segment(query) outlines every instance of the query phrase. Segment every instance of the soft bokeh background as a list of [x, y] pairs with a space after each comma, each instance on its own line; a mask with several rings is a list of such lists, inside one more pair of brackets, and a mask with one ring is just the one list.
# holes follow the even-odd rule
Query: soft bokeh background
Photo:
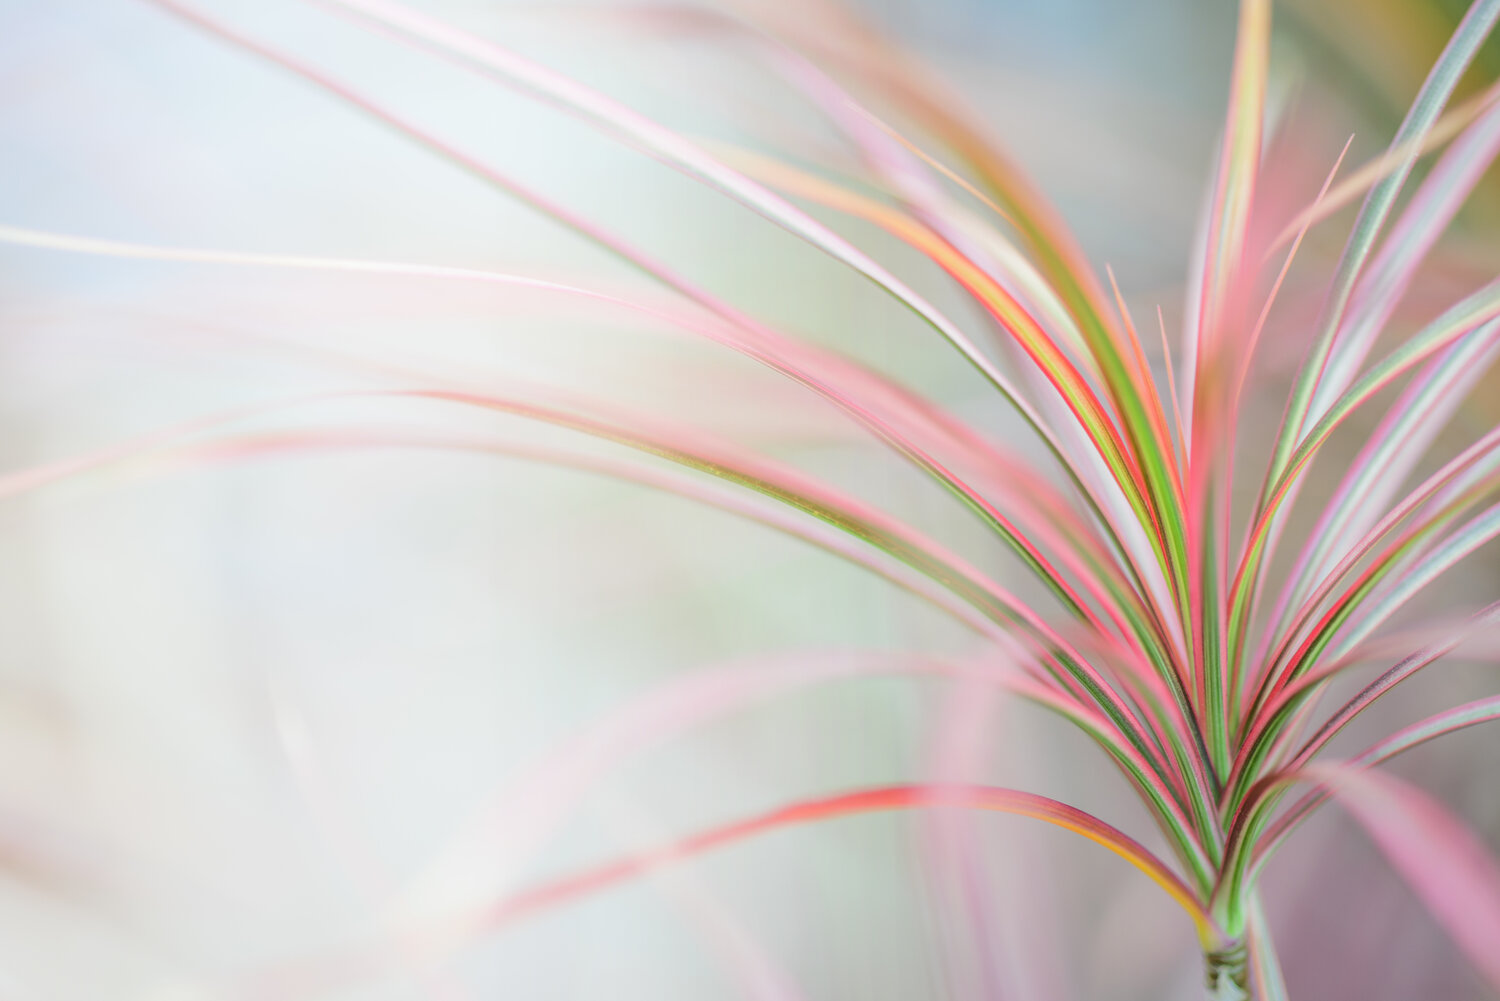
[[[413, 914], [498, 897], [546, 875], [820, 792], [925, 777], [953, 742], [982, 734], [978, 775], [1078, 802], [1154, 845], [1151, 825], [1085, 740], [1032, 711], [931, 680], [847, 679], [773, 697], [630, 755], [602, 753], [571, 808], [528, 828], [526, 810], [574, 788], [543, 762], [647, 693], [700, 672], [772, 670], [861, 650], [966, 652], [965, 636], [898, 592], [795, 541], [661, 494], [535, 463], [453, 450], [346, 448], [104, 468], [0, 503], [0, 999], [224, 997], [256, 970], [360, 940]], [[849, 486], [1010, 576], [993, 540], [823, 408], [745, 361], [556, 297], [448, 283], [111, 260], [8, 247], [0, 252], [0, 470], [16, 470], [86, 454], [198, 417], [338, 391], [440, 384], [553, 386], [724, 432]], [[1158, 891], [1097, 847], [1010, 817], [984, 817], [969, 829], [978, 857], [956, 865], [950, 824], [879, 815], [777, 833], [456, 945], [437, 960], [387, 955], [377, 977], [326, 992], [336, 998], [1190, 998], [1200, 977], [1189, 928]], [[0, 0], [0, 223], [148, 243], [462, 265], [625, 288], [641, 282], [595, 249], [306, 85], [136, 0]], [[1225, 95], [1234, 5], [1185, 0], [882, 0], [867, 11], [931, 63], [1060, 204], [1098, 264], [1112, 263], [1137, 313], [1180, 310], [1182, 272]], [[751, 310], [893, 373], [1000, 434], [1010, 419], [950, 352], [873, 289], [757, 219], [559, 115], [294, 0], [198, 0], [195, 6], [325, 69], [640, 244]], [[622, 6], [423, 0], [419, 5], [583, 78], [693, 135], [796, 151], [828, 145], [828, 128], [741, 46], [613, 16]], [[1481, 997], [1463, 961], [1350, 824], [1326, 816], [1270, 870], [1270, 904], [1296, 998]], [[1379, 149], [1456, 14], [1444, 3], [1297, 0], [1280, 10], [1276, 89], [1288, 125], [1288, 191], [1314, 186], [1351, 131], [1361, 158]], [[567, 435], [429, 400], [314, 399], [237, 421], [234, 431], [311, 428], [546, 444], [610, 455]], [[1471, 732], [1401, 763], [1500, 844], [1495, 734]], [[1459, 665], [1412, 688], [1387, 717], [1401, 721], [1494, 688], [1493, 671]], [[958, 297], [910, 254], [844, 222], [846, 231], [963, 316]], [[1465, 251], [1485, 249], [1486, 191], [1465, 221]], [[1454, 594], [1494, 593], [1495, 573], [1479, 559]], [[1297, 356], [1294, 324], [1272, 343], [1269, 379]], [[813, 15], [768, 4], [757, 13], [781, 24]], [[1312, 255], [1337, 253], [1331, 230]]]

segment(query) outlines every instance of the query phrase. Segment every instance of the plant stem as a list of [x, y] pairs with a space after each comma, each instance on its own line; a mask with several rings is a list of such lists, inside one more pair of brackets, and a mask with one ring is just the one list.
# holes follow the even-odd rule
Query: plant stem
[[1245, 940], [1239, 939], [1227, 943], [1220, 948], [1204, 954], [1206, 977], [1207, 1001], [1249, 1001], [1248, 948]]

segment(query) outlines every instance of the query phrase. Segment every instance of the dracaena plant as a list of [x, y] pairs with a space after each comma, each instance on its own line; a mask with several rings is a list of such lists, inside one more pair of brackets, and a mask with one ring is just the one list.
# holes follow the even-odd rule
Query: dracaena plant
[[[309, 0], [320, 7], [571, 115], [756, 212], [874, 283], [977, 371], [1041, 446], [1037, 460], [859, 362], [800, 340], [688, 280], [614, 231], [558, 203], [313, 66], [235, 31], [184, 1], [150, 3], [336, 96], [357, 112], [587, 237], [672, 294], [668, 302], [476, 269], [142, 245], [5, 227], [4, 241], [65, 251], [254, 267], [366, 272], [414, 281], [494, 283], [583, 298], [744, 354], [831, 404], [891, 452], [932, 479], [1011, 550], [1048, 596], [1026, 601], [964, 556], [812, 475], [702, 432], [613, 410], [595, 400], [438, 385], [399, 390], [404, 395], [505, 412], [597, 437], [660, 462], [576, 456], [550, 448], [439, 442], [567, 464], [687, 496], [805, 540], [929, 602], [973, 632], [991, 653], [979, 677], [1068, 720], [1100, 748], [1151, 813], [1166, 851], [1152, 851], [1102, 819], [1040, 795], [993, 787], [928, 784], [866, 789], [795, 804], [530, 890], [480, 915], [486, 929], [699, 851], [775, 828], [864, 811], [953, 804], [1030, 816], [1088, 837], [1138, 868], [1182, 907], [1201, 947], [1211, 999], [1286, 996], [1257, 883], [1274, 852], [1327, 799], [1342, 801], [1491, 984], [1500, 988], [1500, 874], [1479, 842], [1428, 795], [1376, 767], [1433, 738], [1500, 717], [1500, 695], [1436, 713], [1334, 762], [1324, 756], [1330, 740], [1391, 690], [1493, 623], [1499, 603], [1438, 629], [1389, 632], [1395, 614], [1500, 530], [1500, 427], [1414, 483], [1418, 465], [1500, 346], [1500, 281], [1486, 284], [1395, 344], [1382, 336], [1424, 261], [1500, 148], [1500, 103], [1493, 89], [1461, 105], [1449, 99], [1500, 11], [1500, 0], [1476, 0], [1431, 71], [1385, 155], [1337, 183], [1337, 162], [1314, 202], [1282, 226], [1265, 227], [1257, 191], [1266, 141], [1270, 0], [1242, 0], [1227, 114], [1188, 275], [1182, 331], [1173, 347], [1162, 324], [1158, 371], [1117, 289], [1092, 269], [1064, 222], [1020, 171], [901, 53], [853, 18], [839, 15], [834, 37], [764, 32], [707, 10], [651, 8], [650, 16], [748, 45], [793, 84], [859, 156], [860, 176], [802, 167], [771, 155], [693, 141], [601, 93], [505, 48], [390, 0]], [[1314, 320], [1290, 334], [1301, 353], [1279, 421], [1244, 424], [1258, 346], [1306, 232], [1362, 198]], [[974, 300], [983, 326], [958, 322], [802, 204], [861, 219], [920, 252]], [[167, 448], [240, 454], [272, 447], [359, 442], [349, 431], [174, 440], [244, 415], [224, 415], [83, 461]], [[823, 675], [812, 665], [699, 692], [650, 718], [679, 724]], [[1318, 510], [1290, 514], [1331, 437], [1384, 406]], [[1375, 672], [1353, 698], [1329, 709], [1322, 697], [1349, 672]], [[11, 492], [78, 470], [77, 461], [10, 477]], [[1242, 483], [1259, 487], [1250, 505], [1231, 503]], [[1438, 148], [1437, 160], [1417, 184], [1417, 163]], [[964, 671], [933, 660], [908, 670]]]

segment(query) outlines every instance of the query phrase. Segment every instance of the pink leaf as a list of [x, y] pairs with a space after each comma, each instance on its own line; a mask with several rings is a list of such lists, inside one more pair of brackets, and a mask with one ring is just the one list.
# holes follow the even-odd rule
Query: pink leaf
[[1500, 867], [1485, 846], [1441, 804], [1419, 789], [1383, 773], [1328, 765], [1314, 765], [1304, 769], [1302, 774], [1324, 785], [1364, 827], [1376, 844], [1492, 986], [1500, 990]]

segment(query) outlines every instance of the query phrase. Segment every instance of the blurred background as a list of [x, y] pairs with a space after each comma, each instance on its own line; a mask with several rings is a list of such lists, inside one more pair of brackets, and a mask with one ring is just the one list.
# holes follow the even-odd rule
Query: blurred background
[[[1017, 818], [878, 815], [778, 831], [504, 927], [451, 928], [441, 947], [362, 953], [326, 984], [285, 969], [513, 892], [544, 878], [808, 796], [944, 773], [1064, 798], [1157, 845], [1144, 813], [1084, 739], [1050, 718], [955, 682], [864, 673], [860, 664], [899, 652], [972, 655], [966, 634], [901, 592], [794, 539], [664, 493], [504, 452], [558, 448], [584, 462], [617, 460], [620, 450], [519, 418], [383, 390], [522, 386], [540, 398], [585, 399], [718, 434], [821, 476], [922, 527], [1029, 594], [991, 537], [825, 406], [751, 362], [627, 314], [548, 293], [467, 282], [109, 258], [6, 245], [0, 255], [0, 476], [118, 450], [121, 457], [0, 500], [0, 1000], [340, 997], [349, 999], [1166, 999], [1198, 996], [1199, 962], [1187, 924], [1154, 887], [1097, 847]], [[138, 243], [476, 268], [666, 298], [611, 255], [306, 82], [142, 0], [0, 0], [0, 224]], [[1057, 202], [1097, 265], [1111, 264], [1136, 315], [1180, 316], [1187, 257], [1226, 97], [1235, 13], [1228, 0], [869, 0], [858, 9], [921, 60]], [[300, 0], [191, 0], [191, 7], [336, 79], [631, 242], [752, 313], [898, 377], [997, 435], [1013, 432], [1011, 417], [951, 351], [866, 283], [756, 217], [553, 110]], [[756, 49], [716, 23], [623, 3], [418, 0], [415, 5], [586, 81], [696, 138], [836, 162], [848, 152]], [[1360, 833], [1333, 813], [1313, 823], [1269, 872], [1268, 898], [1294, 998], [1481, 998], [1477, 979]], [[1288, 0], [1278, 4], [1273, 93], [1286, 210], [1307, 201], [1351, 132], [1355, 163], [1381, 150], [1464, 5], [1446, 0]], [[1400, 763], [1500, 845], [1496, 734], [1471, 730]], [[1268, 348], [1263, 405], [1273, 421], [1319, 286], [1343, 239], [1337, 223], [1310, 238], [1309, 268]], [[1493, 267], [1498, 186], [1489, 181], [1466, 211], [1429, 285], [1435, 298]], [[838, 23], [818, 4], [717, 0], [703, 9], [755, 22], [818, 57], [838, 54]], [[1492, 669], [1457, 663], [1392, 700], [1386, 719], [1402, 721], [1496, 689]], [[958, 316], [974, 314], [928, 264], [865, 225], [823, 216]], [[1425, 609], [1497, 590], [1492, 559], [1482, 556]], [[1499, 414], [1484, 391], [1454, 433], [1462, 441]], [[755, 677], [761, 696], [715, 710], [713, 696]], [[1491, 45], [1465, 88], [1486, 84], [1500, 67]], [[255, 435], [256, 445], [212, 445], [220, 434]], [[174, 427], [195, 449], [161, 451]]]

